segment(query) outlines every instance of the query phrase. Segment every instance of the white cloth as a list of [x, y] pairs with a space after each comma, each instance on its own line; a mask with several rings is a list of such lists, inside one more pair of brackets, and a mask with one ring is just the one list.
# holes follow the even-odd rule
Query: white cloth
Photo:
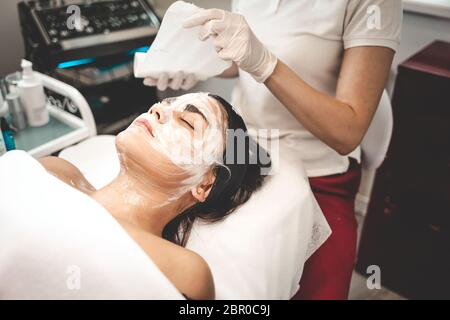
[[204, 9], [183, 22], [183, 26], [190, 28], [196, 26], [200, 26], [199, 38], [203, 41], [213, 36], [215, 50], [220, 58], [226, 61], [233, 61], [242, 70], [247, 72], [253, 76], [256, 81], [263, 83], [272, 73], [277, 63], [277, 57], [267, 50], [264, 46], [255, 36], [242, 15], [219, 9]]
[[0, 158], [0, 299], [184, 299], [181, 295], [151, 260], [107, 211], [93, 199], [71, 187], [51, 175], [34, 159], [23, 151], [11, 151]]
[[[253, 195], [247, 203], [240, 207], [225, 220], [211, 224], [197, 222], [194, 226], [187, 247], [201, 255], [208, 263], [212, 271], [215, 283], [217, 299], [288, 299], [296, 293], [305, 262], [314, 251], [321, 246], [331, 233], [330, 228], [310, 189], [308, 180], [301, 164], [301, 160], [296, 153], [289, 153], [288, 149], [280, 145], [280, 159], [273, 157], [275, 174], [268, 177], [263, 187]], [[100, 188], [112, 180], [119, 173], [119, 165], [113, 136], [97, 136], [62, 151], [59, 156], [73, 163], [95, 187]]]
[[182, 27], [182, 22], [192, 15], [200, 10], [200, 8], [182, 1], [177, 1], [168, 8], [156, 37], [147, 53], [135, 53], [134, 70], [135, 77], [140, 78], [151, 77], [158, 78], [161, 73], [167, 73], [170, 79], [178, 72], [182, 71], [186, 74], [194, 74], [196, 79], [201, 80], [205, 80], [211, 77], [218, 75], [231, 66], [231, 62], [224, 61], [218, 57], [211, 39], [203, 42], [198, 40], [198, 33], [199, 27], [188, 29]]
[[[402, 18], [401, 0], [284, 0], [233, 0], [233, 10], [244, 15], [251, 28], [260, 41], [273, 53], [313, 87], [332, 96], [336, 94], [336, 86], [344, 49], [359, 46], [383, 46], [394, 50], [398, 48]], [[349, 162], [348, 157], [342, 156], [315, 137], [301, 125], [264, 85], [258, 83], [247, 73], [241, 71], [238, 83], [233, 92], [232, 104], [239, 109], [249, 128], [277, 129], [287, 144], [302, 157], [308, 176], [323, 176], [345, 172], [348, 168]], [[352, 156], [359, 160], [361, 155], [359, 147]]]

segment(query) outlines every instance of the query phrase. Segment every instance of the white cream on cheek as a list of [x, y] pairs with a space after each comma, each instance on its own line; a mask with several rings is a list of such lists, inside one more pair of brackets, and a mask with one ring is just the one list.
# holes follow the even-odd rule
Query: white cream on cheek
[[[151, 123], [154, 137], [149, 137], [149, 141], [154, 148], [163, 154], [175, 165], [187, 173], [188, 177], [180, 182], [180, 187], [175, 190], [169, 200], [175, 200], [193, 187], [201, 183], [205, 175], [213, 166], [222, 164], [223, 160], [224, 138], [224, 120], [222, 114], [218, 106], [213, 106], [211, 99], [206, 93], [194, 93], [192, 94], [187, 94], [177, 98], [169, 104], [163, 103], [159, 111], [164, 113], [162, 121], [158, 121], [154, 115], [146, 114], [141, 115], [139, 118], [144, 118]], [[205, 116], [209, 124], [203, 132], [201, 123], [194, 124], [195, 129], [194, 131], [181, 124], [175, 113], [182, 113], [188, 104], [196, 106]], [[203, 120], [196, 120], [200, 122]]]

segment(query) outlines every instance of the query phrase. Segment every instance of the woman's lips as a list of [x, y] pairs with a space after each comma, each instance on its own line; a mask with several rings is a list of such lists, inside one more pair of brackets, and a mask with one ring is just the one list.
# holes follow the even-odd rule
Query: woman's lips
[[153, 137], [154, 137], [153, 133], [153, 129], [149, 121], [144, 119], [137, 119], [135, 122], [135, 124], [142, 127], [146, 129], [149, 134]]

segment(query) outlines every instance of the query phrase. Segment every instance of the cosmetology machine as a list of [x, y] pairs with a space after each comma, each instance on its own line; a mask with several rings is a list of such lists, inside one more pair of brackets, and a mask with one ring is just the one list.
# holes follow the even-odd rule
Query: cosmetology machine
[[148, 50], [159, 28], [160, 20], [147, 0], [31, 0], [19, 2], [18, 7], [21, 29], [24, 41], [26, 59], [32, 61], [35, 69], [70, 84], [78, 89], [87, 100], [91, 108], [100, 134], [114, 134], [124, 129], [139, 114], [148, 109], [156, 100], [156, 89], [142, 85], [142, 79], [135, 79], [133, 75], [133, 61], [134, 53]]

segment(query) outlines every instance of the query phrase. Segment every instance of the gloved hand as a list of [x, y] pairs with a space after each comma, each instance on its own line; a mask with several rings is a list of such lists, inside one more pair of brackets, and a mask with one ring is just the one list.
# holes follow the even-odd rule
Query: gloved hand
[[199, 38], [203, 41], [212, 35], [214, 38], [214, 44], [219, 57], [225, 60], [230, 60], [235, 62], [239, 68], [249, 73], [259, 82], [264, 82], [272, 73], [277, 63], [277, 57], [268, 50], [257, 38], [242, 15], [218, 9], [203, 9], [183, 22], [184, 27], [189, 28], [200, 26]]
[[151, 86], [157, 86], [158, 90], [163, 91], [167, 89], [168, 87], [174, 90], [178, 90], [180, 89], [184, 90], [188, 90], [195, 86], [198, 81], [194, 74], [186, 74], [182, 71], [178, 71], [173, 77], [169, 78], [169, 75], [166, 73], [162, 73], [157, 77], [147, 77], [143, 80], [144, 85]]

